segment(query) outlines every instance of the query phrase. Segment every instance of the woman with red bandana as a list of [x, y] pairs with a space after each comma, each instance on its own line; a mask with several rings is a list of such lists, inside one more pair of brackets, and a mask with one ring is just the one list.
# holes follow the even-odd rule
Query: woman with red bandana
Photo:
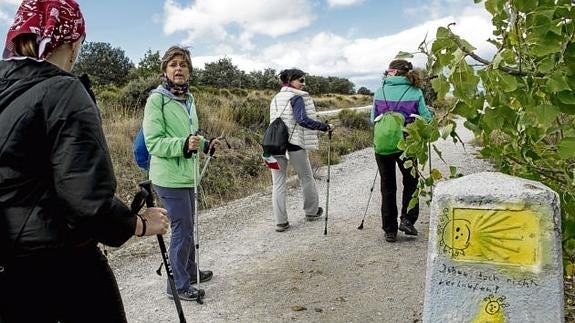
[[97, 107], [84, 84], [70, 72], [79, 53], [85, 34], [84, 19], [77, 3], [72, 0], [23, 0], [7, 35], [6, 44], [0, 69], [0, 322], [126, 322], [125, 313], [116, 281], [106, 259], [97, 246], [98, 242], [117, 247], [133, 236], [164, 234], [169, 226], [165, 209], [151, 208], [140, 214], [133, 214], [127, 206], [115, 197], [116, 182]]

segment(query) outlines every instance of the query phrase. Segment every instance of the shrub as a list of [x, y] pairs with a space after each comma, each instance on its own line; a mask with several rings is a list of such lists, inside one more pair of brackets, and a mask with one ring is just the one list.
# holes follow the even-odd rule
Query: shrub
[[249, 129], [253, 131], [257, 131], [265, 128], [265, 124], [266, 126], [269, 122], [269, 116], [267, 107], [261, 107], [261, 105], [254, 105], [248, 104], [244, 106], [235, 106], [233, 110], [233, 120], [241, 126]]
[[370, 128], [369, 117], [364, 113], [358, 113], [354, 111], [347, 109], [342, 109], [338, 114], [338, 118], [343, 126], [348, 128], [364, 130]]
[[143, 108], [151, 90], [157, 87], [160, 82], [157, 76], [153, 76], [145, 78], [139, 78], [135, 80], [130, 81], [126, 86], [121, 89], [120, 94], [120, 99], [123, 105], [130, 108], [137, 110]]

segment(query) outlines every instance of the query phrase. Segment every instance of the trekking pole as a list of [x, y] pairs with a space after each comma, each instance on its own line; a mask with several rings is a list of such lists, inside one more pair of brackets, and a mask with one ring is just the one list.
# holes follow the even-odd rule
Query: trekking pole
[[324, 230], [324, 235], [327, 235], [328, 215], [329, 213], [329, 196], [330, 178], [330, 174], [331, 154], [331, 147], [332, 131], [328, 129], [328, 155], [327, 182], [326, 205], [325, 225]]
[[369, 206], [372, 195], [375, 185], [377, 177], [379, 173], [379, 168], [376, 172], [373, 182], [372, 186], [371, 187], [369, 196], [366, 208], [360, 225], [357, 228], [357, 229], [362, 230], [364, 226], [364, 221], [366, 217], [366, 215], [368, 211]]
[[[175, 284], [173, 273], [164, 240], [162, 235], [158, 234], [157, 238], [161, 252], [162, 257], [168, 280], [175, 304], [180, 322], [181, 323], [186, 323], [186, 320], [183, 311], [178, 293]], [[143, 205], [144, 200], [147, 207], [154, 207], [154, 200], [151, 188], [151, 181], [147, 180], [138, 184], [140, 190], [132, 203], [132, 211], [134, 214], [138, 212]]]
[[194, 190], [194, 228], [195, 250], [196, 276], [198, 295], [196, 299], [198, 304], [203, 304], [202, 297], [200, 291], [200, 265], [199, 242], [199, 227], [198, 204], [198, 195], [200, 175], [199, 168], [199, 153], [196, 152], [194, 169], [196, 181], [196, 186]]

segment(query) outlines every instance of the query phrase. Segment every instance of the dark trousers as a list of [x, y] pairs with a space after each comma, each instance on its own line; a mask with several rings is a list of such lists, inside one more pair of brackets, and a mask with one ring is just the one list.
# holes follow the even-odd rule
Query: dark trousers
[[[167, 188], [154, 185], [155, 190], [163, 205], [167, 210], [171, 228], [171, 238], [169, 248], [169, 258], [173, 273], [176, 289], [180, 292], [187, 291], [190, 287], [190, 281], [191, 277], [196, 275], [196, 270], [194, 242], [194, 205], [195, 201], [194, 196], [195, 192], [195, 188]], [[167, 283], [166, 291], [172, 293], [169, 285]]]
[[91, 246], [64, 251], [59, 250], [39, 255], [23, 257], [0, 264], [0, 323], [26, 323], [30, 322], [41, 323], [127, 322], [121, 296], [114, 276], [108, 264], [107, 260], [96, 246]]
[[[382, 196], [381, 214], [382, 218], [382, 228], [387, 233], [396, 233], [398, 229], [398, 220], [397, 222], [398, 211], [396, 197], [397, 186], [396, 183], [396, 169], [395, 165], [397, 164], [402, 174], [402, 181], [403, 185], [401, 213], [400, 217], [402, 221], [408, 221], [413, 224], [417, 221], [419, 214], [419, 204], [415, 205], [411, 210], [407, 211], [408, 206], [414, 192], [416, 191], [418, 182], [418, 176], [412, 176], [410, 172], [412, 170], [404, 167], [405, 160], [400, 159], [401, 153], [386, 155], [375, 154], [376, 160], [381, 178], [381, 183], [380, 187]], [[417, 162], [412, 160], [414, 167], [417, 167]]]

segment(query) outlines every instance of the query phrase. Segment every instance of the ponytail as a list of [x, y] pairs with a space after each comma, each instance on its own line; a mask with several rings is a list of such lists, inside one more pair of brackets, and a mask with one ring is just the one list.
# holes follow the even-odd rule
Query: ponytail
[[423, 81], [421, 75], [418, 71], [414, 70], [409, 70], [405, 75], [405, 76], [407, 79], [412, 85], [421, 89], [423, 85]]
[[38, 46], [36, 42], [36, 34], [21, 34], [14, 38], [13, 40], [15, 56], [35, 58], [38, 59]]

